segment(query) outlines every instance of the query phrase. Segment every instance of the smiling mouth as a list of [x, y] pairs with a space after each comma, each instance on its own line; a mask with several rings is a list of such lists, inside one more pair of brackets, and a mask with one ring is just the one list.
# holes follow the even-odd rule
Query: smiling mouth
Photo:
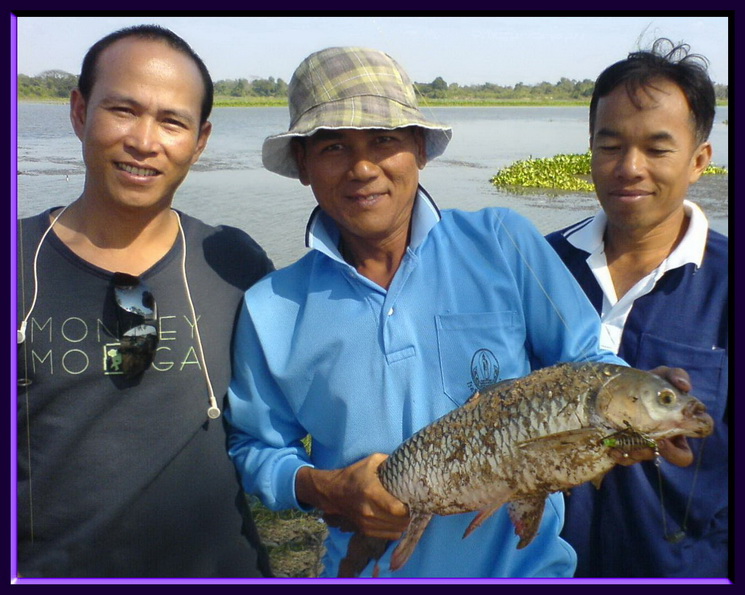
[[116, 163], [116, 167], [120, 170], [124, 171], [130, 174], [138, 176], [155, 176], [159, 174], [157, 170], [132, 166], [124, 163]]
[[622, 191], [611, 192], [611, 196], [621, 200], [637, 200], [642, 199], [648, 197], [651, 193], [642, 190], [634, 191], [630, 191], [626, 190]]
[[375, 201], [384, 195], [381, 193], [374, 194], [370, 194], [366, 195], [356, 194], [351, 196], [350, 198], [356, 201], [363, 202], [371, 202]]

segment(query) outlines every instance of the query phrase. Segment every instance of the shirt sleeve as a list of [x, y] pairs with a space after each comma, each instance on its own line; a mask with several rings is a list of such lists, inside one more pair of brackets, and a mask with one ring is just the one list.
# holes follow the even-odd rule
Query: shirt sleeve
[[295, 476], [302, 466], [312, 466], [304, 446], [301, 441], [308, 433], [297, 421], [294, 413], [271, 374], [245, 299], [236, 326], [233, 353], [233, 374], [228, 393], [229, 409], [225, 415], [229, 425], [228, 440], [228, 453], [235, 465], [245, 491], [257, 495], [266, 506], [273, 510], [296, 508], [307, 510], [295, 498]]
[[497, 233], [505, 257], [511, 265], [517, 286], [522, 298], [522, 310], [526, 325], [527, 341], [533, 369], [549, 366], [559, 362], [580, 361], [599, 361], [624, 365], [628, 364], [610, 351], [599, 348], [600, 318], [584, 292], [548, 242], [526, 218], [509, 210], [501, 220]]

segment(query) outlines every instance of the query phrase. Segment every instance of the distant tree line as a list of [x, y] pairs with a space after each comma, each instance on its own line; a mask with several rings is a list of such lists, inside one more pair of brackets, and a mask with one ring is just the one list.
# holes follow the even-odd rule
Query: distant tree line
[[589, 100], [592, 94], [594, 86], [594, 81], [588, 79], [577, 81], [563, 77], [555, 84], [545, 82], [535, 85], [527, 85], [521, 82], [513, 86], [503, 86], [490, 83], [462, 86], [457, 83], [447, 83], [442, 77], [438, 77], [430, 83], [416, 83], [417, 92], [423, 97], [434, 99], [446, 99], [462, 101], [515, 100], [560, 100], [565, 101], [572, 100], [576, 101]]
[[[426, 98], [460, 101], [528, 100], [589, 101], [594, 89], [594, 81], [589, 79], [578, 81], [562, 77], [557, 83], [553, 84], [545, 81], [534, 85], [527, 85], [521, 82], [513, 86], [502, 86], [490, 83], [466, 86], [462, 86], [457, 83], [447, 83], [442, 77], [438, 77], [430, 83], [415, 83], [416, 90], [419, 95]], [[717, 100], [728, 100], [728, 85], [714, 84]]]
[[22, 99], [29, 99], [38, 98], [42, 99], [55, 98], [64, 98], [69, 97], [70, 93], [77, 85], [77, 76], [60, 70], [50, 70], [41, 73], [37, 76], [33, 77], [21, 74], [18, 75], [18, 96]]
[[267, 79], [262, 79], [258, 78], [249, 82], [247, 79], [243, 78], [235, 80], [223, 80], [214, 82], [214, 92], [216, 96], [245, 97], [267, 97], [286, 98], [288, 93], [288, 85], [281, 78], [276, 80], [272, 76]]
[[[417, 94], [424, 99], [447, 100], [456, 102], [461, 101], [466, 102], [527, 100], [536, 101], [589, 101], [595, 82], [589, 79], [578, 81], [563, 77], [555, 84], [544, 82], [534, 85], [527, 85], [520, 82], [513, 86], [503, 86], [490, 83], [462, 86], [457, 83], [448, 83], [440, 76], [429, 83], [415, 83]], [[20, 99], [39, 99], [66, 98], [77, 84], [77, 76], [60, 70], [50, 70], [33, 77], [21, 74], [18, 77], [18, 95]], [[267, 79], [257, 78], [250, 80], [244, 78], [221, 80], [214, 83], [215, 95], [235, 98], [248, 97], [286, 98], [288, 86], [284, 80], [271, 77]], [[715, 84], [716, 96], [718, 100], [728, 100], [728, 85]]]

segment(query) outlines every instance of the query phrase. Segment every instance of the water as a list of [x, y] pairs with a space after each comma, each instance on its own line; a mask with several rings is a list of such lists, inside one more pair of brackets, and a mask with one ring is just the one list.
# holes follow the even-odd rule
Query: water
[[[421, 182], [441, 207], [474, 210], [489, 206], [508, 206], [530, 218], [543, 234], [561, 228], [597, 211], [597, 201], [592, 194], [563, 194], [552, 196], [540, 192], [508, 193], [492, 186], [488, 181], [499, 169], [525, 157], [550, 157], [559, 153], [583, 153], [588, 147], [587, 109], [583, 107], [519, 107], [487, 108], [427, 108], [428, 117], [453, 126], [453, 138], [444, 155], [430, 162], [421, 174]], [[265, 171], [261, 163], [261, 146], [265, 136], [287, 130], [287, 108], [216, 108], [212, 114], [213, 131], [206, 150], [177, 193], [174, 206], [211, 224], [228, 223], [249, 232], [268, 252], [277, 266], [285, 266], [305, 254], [304, 236], [308, 215], [316, 204], [310, 189], [293, 180]], [[80, 143], [71, 128], [67, 105], [23, 103], [18, 107], [18, 216], [29, 216], [49, 207], [67, 204], [79, 196], [85, 180]], [[714, 229], [728, 234], [728, 176], [706, 176], [691, 188], [690, 198], [703, 207]], [[728, 167], [728, 107], [718, 108], [711, 140], [714, 147], [714, 164]]]

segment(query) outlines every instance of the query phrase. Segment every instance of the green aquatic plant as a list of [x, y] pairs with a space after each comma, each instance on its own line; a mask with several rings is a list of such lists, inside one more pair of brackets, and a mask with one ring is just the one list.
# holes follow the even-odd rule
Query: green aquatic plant
[[[590, 160], [592, 152], [588, 151], [583, 154], [559, 154], [550, 158], [532, 158], [517, 161], [496, 173], [490, 180], [493, 185], [499, 187], [526, 188], [534, 188], [578, 192], [594, 192], [594, 186], [590, 178], [591, 170]], [[719, 174], [727, 174], [726, 168], [711, 165], [704, 171], [704, 175]]]
[[590, 151], [584, 154], [560, 154], [550, 158], [531, 158], [524, 160], [520, 160], [501, 170], [490, 180], [492, 184], [498, 187], [523, 187], [585, 192], [592, 192], [595, 188], [589, 179], [590, 169]]
[[728, 175], [728, 169], [711, 164], [704, 170], [703, 175]]

